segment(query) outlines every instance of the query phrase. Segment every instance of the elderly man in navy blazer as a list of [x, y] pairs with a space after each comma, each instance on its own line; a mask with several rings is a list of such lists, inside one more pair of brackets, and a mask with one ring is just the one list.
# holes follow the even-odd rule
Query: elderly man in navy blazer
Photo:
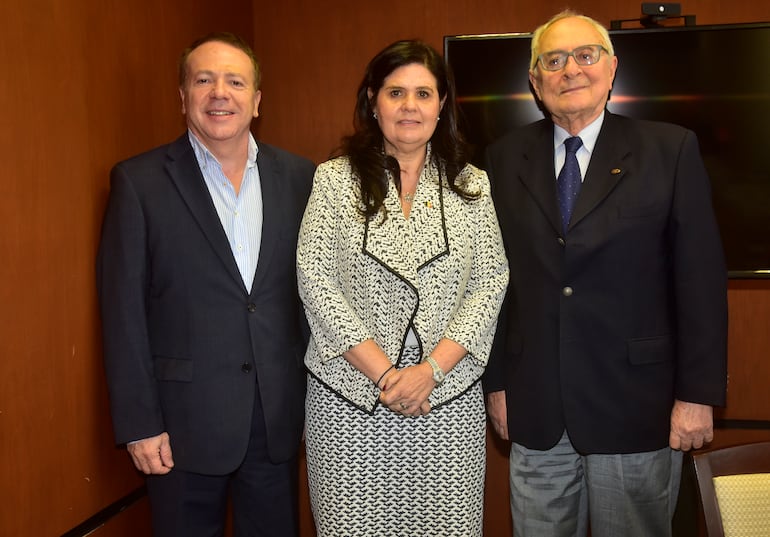
[[296, 288], [295, 257], [297, 232], [311, 186], [314, 163], [254, 140], [249, 125], [258, 116], [260, 71], [250, 47], [234, 34], [218, 33], [201, 38], [184, 51], [180, 63], [180, 94], [188, 130], [176, 141], [115, 165], [111, 175], [111, 190], [102, 230], [97, 269], [107, 376], [116, 441], [126, 445], [136, 467], [146, 475], [155, 536], [187, 537], [221, 535], [230, 498], [235, 536], [293, 536], [297, 534], [296, 458], [304, 421], [305, 373], [302, 362], [308, 334]]
[[516, 537], [584, 537], [589, 526], [592, 537], [664, 537], [671, 534], [671, 517], [676, 504], [683, 451], [699, 447], [712, 439], [712, 406], [725, 403], [726, 369], [726, 270], [711, 201], [709, 183], [694, 133], [678, 126], [628, 119], [605, 110], [618, 62], [606, 29], [592, 19], [565, 11], [534, 32], [529, 80], [548, 117], [507, 135], [487, 150], [487, 166], [510, 267], [510, 282], [484, 382], [491, 422], [497, 433], [513, 442], [510, 456], [513, 523]]

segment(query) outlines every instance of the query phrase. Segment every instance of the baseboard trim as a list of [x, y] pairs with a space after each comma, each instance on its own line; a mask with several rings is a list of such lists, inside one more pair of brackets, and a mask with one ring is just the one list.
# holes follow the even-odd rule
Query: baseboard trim
[[716, 419], [714, 422], [714, 427], [718, 429], [752, 429], [757, 430], [770, 429], [770, 420], [750, 420], [728, 419]]
[[106, 524], [108, 520], [119, 514], [136, 502], [146, 496], [146, 486], [141, 486], [127, 495], [121, 498], [98, 512], [77, 526], [66, 532], [60, 537], [85, 537]]

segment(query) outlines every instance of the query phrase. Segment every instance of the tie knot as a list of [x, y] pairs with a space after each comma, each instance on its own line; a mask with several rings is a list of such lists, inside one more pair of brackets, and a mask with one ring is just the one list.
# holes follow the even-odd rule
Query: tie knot
[[564, 143], [567, 153], [576, 153], [578, 149], [582, 146], [583, 143], [581, 137], [570, 137], [565, 140]]

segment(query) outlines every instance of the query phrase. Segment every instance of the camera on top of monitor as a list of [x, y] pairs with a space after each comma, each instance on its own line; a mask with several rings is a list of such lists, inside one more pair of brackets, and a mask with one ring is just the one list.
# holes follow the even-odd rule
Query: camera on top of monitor
[[647, 16], [666, 16], [664, 17], [679, 16], [681, 13], [681, 5], [678, 3], [641, 3], [641, 14]]

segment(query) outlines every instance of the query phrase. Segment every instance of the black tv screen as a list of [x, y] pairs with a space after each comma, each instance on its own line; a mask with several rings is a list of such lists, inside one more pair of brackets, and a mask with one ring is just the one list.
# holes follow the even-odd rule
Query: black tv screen
[[[770, 23], [735, 25], [691, 26], [609, 31], [619, 63], [608, 107], [611, 112], [633, 117], [675, 123], [693, 130], [699, 138], [702, 155], [711, 179], [714, 205], [722, 236], [730, 277], [770, 277]], [[446, 36], [444, 40], [445, 57], [454, 74], [465, 134], [475, 148], [474, 163], [479, 164], [485, 146], [512, 128], [544, 118], [531, 93], [527, 74], [530, 57], [530, 34], [496, 34], [492, 35]]]

